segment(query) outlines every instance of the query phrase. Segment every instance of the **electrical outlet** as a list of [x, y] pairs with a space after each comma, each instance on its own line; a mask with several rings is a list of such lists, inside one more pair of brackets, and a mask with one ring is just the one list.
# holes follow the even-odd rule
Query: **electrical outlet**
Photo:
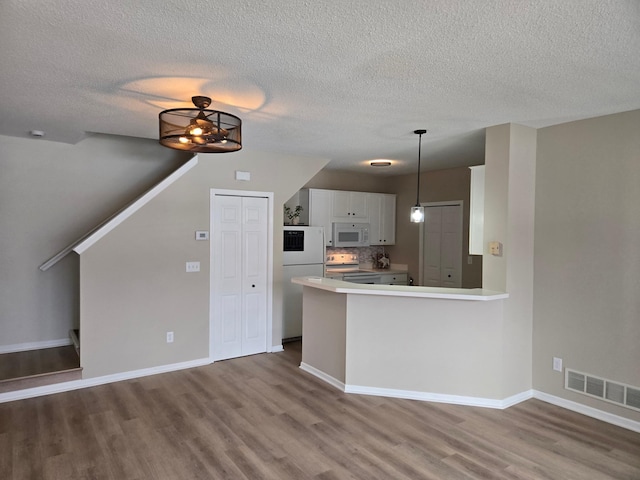
[[166, 337], [166, 342], [169, 343], [173, 343], [174, 339], [174, 332], [170, 331], [171, 332], [167, 332]]
[[562, 358], [554, 357], [553, 358], [553, 370], [555, 371], [562, 372]]
[[186, 272], [191, 273], [200, 271], [200, 262], [186, 262]]

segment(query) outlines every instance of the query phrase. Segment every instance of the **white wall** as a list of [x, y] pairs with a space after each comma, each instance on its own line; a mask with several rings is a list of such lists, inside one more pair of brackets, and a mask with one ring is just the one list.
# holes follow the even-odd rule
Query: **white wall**
[[163, 178], [189, 157], [159, 146], [155, 141], [103, 135], [94, 135], [74, 145], [51, 142], [44, 139], [28, 139], [0, 136], [0, 348], [68, 338], [68, 330], [78, 324], [78, 258], [71, 254], [48, 271], [42, 272], [37, 267]]
[[533, 369], [534, 389], [639, 421], [640, 413], [568, 391], [563, 388], [563, 374], [552, 371], [552, 356], [562, 357], [565, 367], [640, 387], [640, 110], [558, 125], [539, 130], [536, 182]]

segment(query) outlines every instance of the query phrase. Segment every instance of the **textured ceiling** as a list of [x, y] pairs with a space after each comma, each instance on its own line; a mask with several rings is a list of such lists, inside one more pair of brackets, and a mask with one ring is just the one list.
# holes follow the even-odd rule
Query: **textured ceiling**
[[[422, 127], [429, 131], [423, 138], [423, 166], [427, 169], [482, 163], [484, 154], [484, 127], [510, 122], [536, 127], [640, 108], [640, 0], [422, 1], [269, 0], [210, 2], [192, 0], [78, 1], [1, 0], [0, 9], [0, 135], [27, 136], [32, 129], [45, 130], [47, 140], [74, 143], [93, 132], [149, 138], [158, 138], [157, 114], [161, 109], [189, 105], [192, 94], [212, 96], [213, 107], [242, 117], [245, 148], [331, 158], [330, 168], [387, 174], [413, 173], [417, 162], [417, 136], [411, 132]], [[372, 169], [367, 162], [378, 157], [396, 160], [392, 167]]]

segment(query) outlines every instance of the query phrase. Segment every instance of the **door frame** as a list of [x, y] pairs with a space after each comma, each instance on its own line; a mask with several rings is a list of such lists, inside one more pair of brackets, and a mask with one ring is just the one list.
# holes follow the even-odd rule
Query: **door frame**
[[267, 273], [266, 278], [267, 282], [266, 291], [266, 352], [270, 353], [274, 351], [279, 351], [278, 347], [273, 347], [273, 244], [274, 222], [274, 192], [220, 189], [211, 188], [210, 193], [209, 230], [210, 228], [209, 253], [209, 333], [208, 337], [209, 341], [209, 358], [212, 364], [214, 356], [211, 347], [212, 343], [213, 321], [213, 295], [212, 286], [214, 283], [214, 269], [212, 266], [214, 256], [213, 231], [213, 205], [216, 196], [256, 197], [267, 199]]
[[[425, 220], [427, 213], [426, 209], [429, 207], [454, 206], [460, 206], [462, 211], [460, 222], [461, 226], [461, 233], [462, 245], [464, 245], [464, 238], [462, 238], [464, 230], [464, 200], [450, 200], [452, 201], [424, 202], [419, 204], [425, 208]], [[419, 285], [423, 285], [424, 273], [424, 245], [425, 227], [426, 221], [421, 224], [419, 231]], [[461, 282], [462, 280], [462, 262], [461, 264]], [[461, 251], [459, 255], [463, 255]]]

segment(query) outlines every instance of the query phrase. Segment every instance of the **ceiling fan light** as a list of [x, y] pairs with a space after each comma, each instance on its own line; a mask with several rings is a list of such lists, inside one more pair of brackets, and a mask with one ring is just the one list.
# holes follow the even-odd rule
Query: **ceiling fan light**
[[222, 153], [236, 151], [242, 149], [241, 128], [242, 122], [240, 118], [228, 113], [207, 109], [211, 101], [208, 97], [195, 96], [191, 98], [196, 108], [180, 108], [165, 110], [159, 113], [159, 141], [163, 146], [179, 150], [201, 153]]

